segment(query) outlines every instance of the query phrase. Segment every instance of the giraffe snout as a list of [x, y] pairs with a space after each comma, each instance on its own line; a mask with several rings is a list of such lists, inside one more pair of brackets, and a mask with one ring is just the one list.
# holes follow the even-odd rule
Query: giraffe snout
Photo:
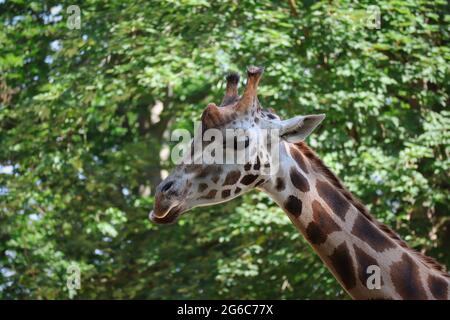
[[154, 209], [150, 212], [149, 217], [150, 220], [158, 224], [167, 224], [175, 222], [182, 211], [182, 207], [176, 202], [170, 201], [169, 199], [165, 198], [163, 193], [156, 194]]
[[182, 202], [180, 198], [180, 192], [178, 191], [180, 182], [175, 179], [168, 179], [160, 183], [156, 189], [154, 208], [149, 215], [149, 219], [154, 222], [160, 224], [167, 224], [175, 222], [183, 210]]

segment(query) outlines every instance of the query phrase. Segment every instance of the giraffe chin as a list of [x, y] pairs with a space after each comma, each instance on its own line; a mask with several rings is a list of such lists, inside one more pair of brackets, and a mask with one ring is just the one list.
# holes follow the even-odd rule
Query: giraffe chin
[[149, 219], [153, 222], [157, 224], [171, 224], [175, 223], [178, 219], [182, 212], [182, 208], [181, 206], [177, 206], [172, 208], [165, 214], [158, 214], [158, 217], [155, 213], [153, 209], [149, 215]]

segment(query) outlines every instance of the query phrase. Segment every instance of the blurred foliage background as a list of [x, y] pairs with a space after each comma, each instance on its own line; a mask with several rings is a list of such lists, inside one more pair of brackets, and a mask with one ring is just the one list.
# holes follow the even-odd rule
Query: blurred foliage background
[[[0, 0], [0, 299], [105, 298], [224, 298], [297, 299], [348, 298], [289, 220], [264, 194], [254, 192], [221, 206], [196, 209], [171, 226], [154, 226], [147, 218], [152, 205], [152, 190], [172, 165], [166, 157], [170, 149], [169, 134], [175, 128], [191, 128], [208, 102], [220, 102], [224, 89], [224, 74], [230, 70], [242, 71], [250, 64], [267, 66], [260, 92], [261, 103], [283, 116], [322, 112], [328, 115], [322, 127], [307, 141], [378, 219], [395, 228], [412, 246], [450, 266], [449, 161], [450, 146], [449, 75], [449, 6], [446, 0], [346, 1], [217, 1], [195, 0], [171, 1], [50, 1]], [[69, 292], [66, 286], [67, 267], [76, 262], [81, 269], [81, 291]], [[82, 11], [80, 29], [68, 29], [69, 5], [78, 5]], [[370, 21], [374, 4], [382, 17], [379, 30]]]

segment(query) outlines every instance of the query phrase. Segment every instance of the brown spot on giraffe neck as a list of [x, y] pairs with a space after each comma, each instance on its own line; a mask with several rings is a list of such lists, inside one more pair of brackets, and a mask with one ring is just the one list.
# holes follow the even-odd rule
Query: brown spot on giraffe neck
[[264, 179], [262, 179], [258, 181], [255, 185], [255, 187], [256, 187], [260, 186], [266, 182], [266, 180]]
[[317, 191], [320, 197], [324, 199], [324, 200], [337, 216], [339, 216], [345, 222], [345, 217], [348, 210], [350, 206], [349, 203], [340, 192], [327, 182], [322, 181], [318, 180], [316, 184]]
[[345, 289], [349, 290], [353, 288], [356, 284], [355, 270], [354, 269], [353, 262], [351, 257], [346, 243], [344, 242], [335, 249], [333, 253], [329, 257], [330, 262], [337, 275], [338, 279], [340, 279]]
[[231, 190], [227, 189], [228, 190], [223, 190], [222, 193], [222, 198], [224, 198], [224, 199], [229, 197], [231, 193]]
[[287, 199], [284, 204], [284, 208], [291, 214], [296, 218], [300, 216], [302, 212], [302, 204], [301, 200], [296, 197], [292, 195], [290, 195]]
[[249, 185], [255, 181], [258, 177], [258, 175], [248, 174], [249, 175], [245, 175], [241, 180], [241, 183], [245, 185]]
[[209, 193], [204, 196], [197, 198], [200, 199], [211, 199], [215, 198], [216, 194], [217, 194], [217, 190], [211, 190]]
[[[370, 256], [365, 252], [361, 249], [355, 245], [353, 245], [353, 246], [355, 253], [356, 260], [358, 272], [358, 277], [362, 285], [363, 286], [367, 288], [367, 281], [371, 274], [367, 273], [368, 267], [373, 265], [378, 266], [378, 263], [376, 259]], [[380, 275], [381, 277], [381, 286], [384, 284], [382, 275]]]
[[200, 183], [198, 187], [198, 192], [200, 193], [204, 191], [208, 188], [208, 185], [205, 183]]
[[285, 185], [286, 186], [283, 178], [278, 177], [277, 176], [276, 181], [275, 189], [279, 192], [283, 191], [285, 189]]
[[197, 173], [197, 178], [204, 178], [211, 175], [219, 175], [222, 173], [223, 169], [220, 165], [210, 165], [202, 167], [201, 171]]
[[351, 232], [356, 236], [366, 243], [371, 247], [378, 252], [381, 252], [387, 249], [396, 247], [395, 246], [394, 242], [389, 238], [387, 234], [378, 229], [373, 222], [369, 221], [366, 217], [359, 213], [354, 224]]
[[308, 173], [309, 173], [305, 160], [303, 156], [299, 150], [296, 145], [290, 145], [290, 152], [293, 158], [299, 166], [303, 172]]
[[314, 200], [312, 204], [313, 217], [313, 221], [309, 223], [306, 229], [306, 237], [312, 244], [319, 245], [325, 242], [329, 234], [330, 234], [336, 231], [340, 231], [341, 229], [330, 216], [320, 204], [317, 200]]
[[311, 189], [310, 188], [309, 184], [306, 178], [295, 168], [291, 168], [290, 173], [290, 177], [293, 185], [298, 189], [303, 192], [307, 192]]
[[233, 170], [228, 173], [223, 184], [223, 186], [229, 185], [233, 185], [236, 184], [239, 179], [241, 175], [240, 171], [238, 170]]
[[419, 270], [418, 266], [410, 256], [409, 254], [403, 253], [400, 261], [395, 263], [391, 265], [391, 270], [390, 272], [392, 281], [397, 292], [403, 299], [410, 300], [426, 300], [427, 298], [425, 291], [420, 279]]
[[446, 279], [433, 275], [429, 275], [428, 280], [428, 285], [431, 292], [434, 298], [440, 300], [447, 300], [448, 298], [448, 283]]

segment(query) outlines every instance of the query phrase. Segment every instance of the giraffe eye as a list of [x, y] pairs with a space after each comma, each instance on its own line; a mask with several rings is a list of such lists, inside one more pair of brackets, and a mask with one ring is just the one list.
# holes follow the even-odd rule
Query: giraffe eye
[[167, 183], [162, 187], [161, 192], [165, 192], [169, 190], [173, 186], [173, 182], [169, 182]]

